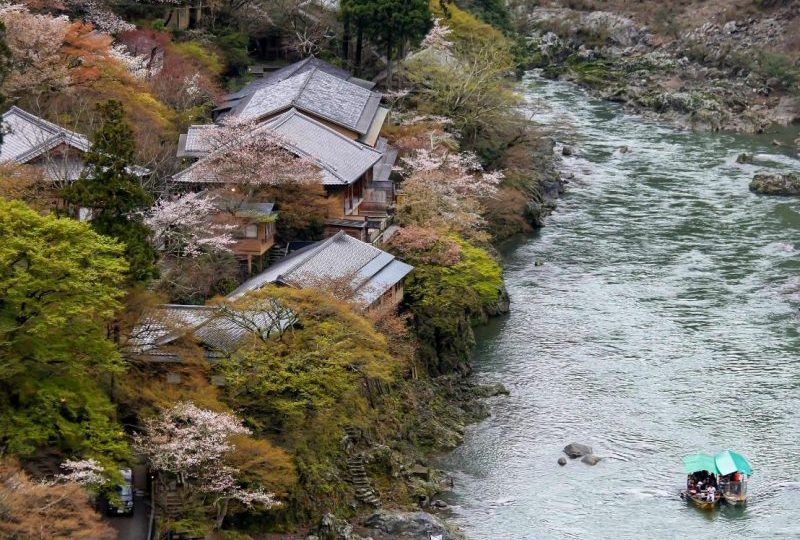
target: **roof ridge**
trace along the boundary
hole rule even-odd
[[[309,83],[319,69],[317,66],[313,66],[312,69],[307,71],[308,75],[305,81],[298,91],[294,98],[292,100],[292,105],[295,106],[295,102],[300,98],[305,91]]]

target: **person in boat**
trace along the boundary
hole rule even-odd
[[[713,485],[709,485],[706,495],[706,500],[709,502],[714,502],[715,500],[716,489]]]

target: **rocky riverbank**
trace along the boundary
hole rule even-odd
[[[640,113],[698,130],[727,130],[752,133],[764,132],[772,124],[787,125],[800,120],[800,69],[797,56],[784,42],[794,34],[791,29],[800,13],[800,5],[792,3],[778,9],[762,12],[750,12],[737,19],[730,15],[718,19],[720,23],[699,19],[689,21],[667,20],[660,32],[623,14],[605,11],[580,11],[563,8],[534,8],[520,15],[520,25],[526,36],[528,66],[541,68],[546,76],[574,81],[606,99],[619,102]]]

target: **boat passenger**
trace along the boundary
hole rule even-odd
[[[709,502],[714,502],[715,498],[716,488],[712,485],[708,487],[707,494],[707,499],[705,499]]]

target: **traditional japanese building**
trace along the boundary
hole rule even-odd
[[[395,256],[376,247],[340,232],[330,238],[310,245],[289,255],[244,283],[229,295],[229,299],[235,299],[269,284],[275,284],[300,288],[336,289],[340,295],[344,294],[367,309],[388,305],[397,306],[403,299],[405,277],[412,271],[413,267],[399,260]]]
[[[71,131],[16,107],[12,106],[2,117],[3,140],[0,146],[0,163],[7,162],[32,165],[43,168],[47,177],[55,181],[69,182],[77,179],[84,167],[84,156],[90,147],[90,142],[84,135]]]
[[[314,58],[310,58],[286,67],[252,83],[237,93],[229,94],[214,114],[218,123],[230,119],[256,122],[253,136],[258,136],[257,129],[274,130],[285,142],[285,149],[318,165],[329,202],[324,233],[329,236],[342,231],[363,241],[371,241],[385,225],[388,209],[395,199],[390,175],[398,153],[379,135],[389,110],[381,106],[381,94],[372,91],[370,83],[354,78],[347,72]],[[208,146],[210,137],[203,136],[205,130],[214,129],[215,125],[193,126],[180,138],[178,156],[201,159],[219,150]],[[200,168],[194,165],[174,177],[174,182],[186,184],[214,183],[218,180],[197,174]]]

